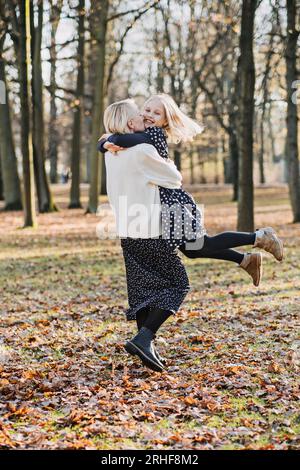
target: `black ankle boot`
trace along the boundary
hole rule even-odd
[[[154,354],[152,341],[154,334],[151,330],[143,326],[132,340],[126,342],[125,347],[127,352],[133,355],[138,355],[142,361],[145,365],[153,370],[161,372],[164,368],[163,365]]]

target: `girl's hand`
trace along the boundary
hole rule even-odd
[[[115,152],[119,152],[117,151],[122,150],[125,148],[116,145],[111,142],[108,141],[104,143],[103,147],[109,151],[114,153]]]

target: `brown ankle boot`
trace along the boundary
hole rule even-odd
[[[276,233],[272,227],[267,227],[256,230],[256,238],[253,247],[261,248],[268,252],[270,252],[278,261],[282,261],[283,257],[283,244],[281,239],[279,239]]]
[[[242,261],[239,266],[239,267],[243,268],[252,278],[254,286],[258,286],[260,282],[262,275],[262,257],[261,253],[245,253],[244,257]]]

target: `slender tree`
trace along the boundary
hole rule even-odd
[[[107,27],[107,20],[109,4],[109,0],[104,0],[100,3],[95,0],[91,0],[91,7],[92,13],[95,17],[93,22],[94,28],[92,32],[92,40],[96,41],[97,45],[97,54],[95,58],[96,75],[95,80],[97,85],[94,90],[92,118],[92,134],[89,152],[90,168],[90,177],[91,181],[89,193],[89,199],[87,212],[96,213],[98,205],[99,183],[101,172],[102,159],[99,159],[97,149],[97,142],[103,130],[103,125],[102,121],[104,108],[105,62],[106,31]]]
[[[36,225],[35,204],[34,188],[33,157],[32,130],[32,116],[30,104],[31,100],[31,55],[30,32],[30,0],[18,0],[19,10],[19,55],[18,59],[19,65],[20,87],[21,117],[21,135],[22,145],[23,167],[24,197],[24,227]]]
[[[52,197],[46,173],[45,164],[44,119],[43,92],[43,82],[41,60],[41,51],[43,20],[43,0],[38,0],[37,4],[38,10],[36,28],[34,24],[34,16],[33,1],[31,0],[31,13],[30,17],[31,21],[31,43],[32,65],[32,110],[33,132],[33,153],[35,178],[38,200],[39,212],[51,212],[57,210]]]
[[[253,36],[255,13],[257,0],[243,0],[242,11],[240,41],[240,55],[238,61],[239,90],[238,99],[238,137],[239,159],[239,174],[238,205],[238,230],[245,231],[253,231],[254,227],[254,207],[253,198],[254,194],[253,181],[253,126],[254,104],[255,70],[253,54]]]
[[[286,4],[287,18],[287,36],[285,57],[286,61],[287,106],[287,131],[286,144],[288,175],[288,179],[289,191],[293,215],[293,222],[300,222],[300,188],[299,171],[298,128],[298,124],[297,105],[295,89],[297,77],[296,59],[297,57],[297,42],[299,35],[299,26],[296,28],[296,17],[298,20],[298,26],[300,18],[300,8],[297,4],[296,0],[287,0]]]
[[[77,9],[78,19],[78,42],[77,57],[78,65],[77,80],[75,100],[74,115],[72,138],[71,170],[72,174],[70,201],[69,208],[77,208],[81,207],[80,198],[80,172],[81,150],[81,133],[83,117],[84,103],[84,40],[85,30],[84,26],[85,14],[85,0],[79,0]]]
[[[2,56],[4,43],[6,34],[4,33],[0,39],[0,83],[2,83],[4,87],[4,102],[0,102],[0,153],[1,169],[3,184],[3,191],[5,203],[4,210],[22,210],[22,199],[19,176],[17,169],[17,161],[11,124],[9,96],[6,80],[5,63],[4,57]]]
[[[2,175],[1,164],[0,167],[0,200],[4,200],[3,187],[3,182]],[[0,158],[1,160],[1,156],[0,154]]]
[[[56,39],[56,34],[60,19],[63,2],[63,0],[57,0],[57,2],[50,0],[50,21],[51,29],[50,33],[51,37],[51,41],[49,49],[50,53],[50,86],[49,90],[50,94],[50,113],[48,133],[49,137],[48,142],[47,156],[50,161],[50,183],[57,183],[57,171],[58,149],[58,145],[59,137],[57,127],[57,117],[56,94],[56,74],[57,62]]]

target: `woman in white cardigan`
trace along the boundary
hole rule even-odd
[[[190,289],[189,280],[184,266],[176,250],[171,248],[166,239],[162,238],[161,209],[158,186],[174,189],[181,187],[182,177],[172,160],[163,160],[152,145],[142,144],[122,151],[122,157],[117,153],[106,152],[105,158],[107,177],[107,190],[109,201],[115,212],[117,234],[120,238],[126,270],[127,288],[129,308],[126,312],[127,320],[136,320],[139,330],[136,336],[125,344],[125,348],[131,354],[139,356],[145,365],[156,371],[163,371],[164,365],[153,343],[157,331],[169,316],[176,313]],[[144,130],[144,122],[135,104],[128,99],[108,106],[104,115],[104,122],[107,132],[116,133],[138,132]],[[145,312],[149,312],[148,307],[151,313],[145,317]]]

